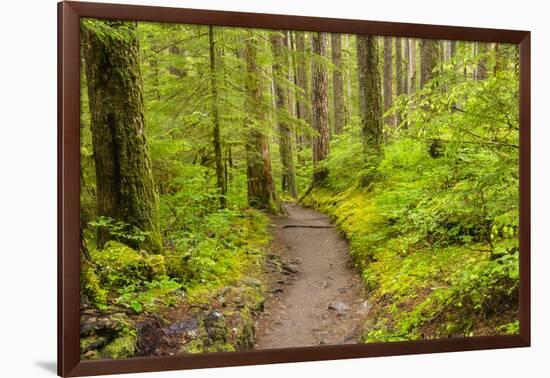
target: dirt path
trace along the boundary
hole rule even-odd
[[[268,349],[288,347],[311,346],[322,344],[331,344],[354,343],[359,340],[362,321],[365,317],[369,307],[366,301],[359,275],[352,267],[351,260],[346,250],[347,244],[332,226],[328,218],[317,211],[303,208],[295,204],[286,204],[288,216],[274,217],[274,241],[270,258],[279,268],[280,273],[273,273],[273,283],[270,289],[271,295],[266,302],[266,309],[256,324],[257,336],[256,349]]]

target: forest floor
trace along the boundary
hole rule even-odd
[[[282,261],[283,269],[272,270],[271,286],[264,310],[256,322],[256,349],[268,349],[292,347],[312,346],[322,344],[338,344],[359,342],[363,323],[370,307],[367,301],[359,273],[353,267],[351,258],[347,252],[347,243],[331,224],[329,218],[314,210],[303,208],[296,204],[286,203],[288,215],[273,217],[273,241],[268,258],[272,261]]]

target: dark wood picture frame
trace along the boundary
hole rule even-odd
[[[246,365],[413,354],[518,347],[530,347],[530,31],[521,31],[338,19],[159,7],[76,2],[60,2],[58,6],[58,375],[63,376],[77,376]],[[80,235],[79,228],[80,206],[79,200],[80,184],[79,120],[80,116],[80,17],[86,17],[227,26],[382,35],[387,36],[507,43],[518,44],[520,53],[520,287],[519,307],[520,335],[476,337],[400,342],[323,346],[206,354],[91,361],[80,361],[79,330]]]

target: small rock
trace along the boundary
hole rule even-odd
[[[369,302],[366,299],[365,301],[361,303],[358,307],[357,313],[360,314],[365,314],[369,312],[371,307]]]
[[[297,265],[293,264],[285,264],[282,266],[283,272],[283,274],[290,275],[296,275],[299,273],[299,269]]]
[[[345,313],[350,310],[350,306],[342,302],[330,302],[328,306],[328,309],[331,310],[335,310],[338,314],[342,314]]]

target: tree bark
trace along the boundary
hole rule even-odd
[[[411,94],[415,92],[416,88],[416,74],[417,70],[416,65],[417,58],[416,47],[416,39],[410,37],[408,42],[409,48],[409,56],[408,79],[408,93]]]
[[[392,87],[393,89],[393,82],[392,78],[393,74],[392,65],[393,61],[392,52],[392,37],[384,37],[384,89],[383,93],[384,103],[384,114],[392,106],[393,100]],[[386,124],[394,126],[395,121],[393,116],[387,116],[385,120]]]
[[[357,51],[358,80],[359,94],[359,109],[361,118],[362,132],[363,151],[365,170],[361,182],[363,186],[367,185],[375,179],[377,169],[381,159],[382,151],[383,126],[382,121],[382,97],[380,81],[379,60],[377,43],[375,37],[368,35],[356,35]]]
[[[245,52],[246,70],[245,81],[246,99],[245,104],[246,122],[245,127],[247,131],[246,150],[248,202],[250,206],[276,214],[283,211],[282,205],[276,193],[272,177],[268,140],[263,130],[266,122],[265,107],[262,102],[263,88],[261,75],[257,60],[258,43],[253,31],[249,29],[245,44]]]
[[[331,48],[332,62],[334,66],[333,71],[333,95],[334,117],[334,134],[341,134],[343,130],[345,119],[344,92],[342,54],[342,35],[339,33],[331,33]]]
[[[297,85],[301,93],[297,94],[297,117],[310,125],[311,123],[311,118],[309,108],[307,104],[310,98],[307,73],[308,72],[307,63],[307,56],[305,40],[305,32],[295,32],[296,40],[296,50],[297,54],[296,63],[296,77]],[[300,144],[303,144],[305,138],[300,133]]]
[[[345,124],[350,124],[353,112],[352,91],[352,87],[351,80],[352,82],[351,74],[350,70],[349,63],[346,66],[345,74],[346,88],[346,97],[344,102],[345,106]],[[345,48],[348,53],[350,48],[351,42],[350,43],[351,36],[347,34],[345,36]]]
[[[485,80],[487,77],[487,70],[488,60],[486,56],[487,52],[487,45],[486,43],[478,42],[477,45],[477,54],[481,56],[479,60],[478,60],[476,72],[476,80]]]
[[[85,68],[87,81],[96,177],[98,215],[122,221],[147,233],[143,241],[120,240],[134,248],[142,248],[154,254],[162,251],[162,243],[159,223],[158,200],[154,185],[151,163],[145,133],[145,121],[142,78],[140,68],[139,42],[135,30],[135,23],[118,21],[96,21],[102,23],[100,36],[93,27],[83,27]],[[102,248],[109,239],[115,239],[114,235],[109,235],[108,230],[100,229],[98,233],[98,247]]]
[[[327,54],[326,49],[327,41],[327,37],[325,33],[318,32],[313,34],[313,51],[314,55],[312,81],[313,102],[312,107],[312,125],[317,134],[313,139],[313,162],[314,166],[313,173],[313,185],[321,184],[328,176],[328,169],[319,165],[328,156],[329,150],[329,131],[328,108],[328,77],[327,68],[324,60]]]
[[[494,75],[498,75],[496,74],[501,71],[502,67],[502,59],[503,61],[500,51],[500,44],[495,42],[494,46],[495,64],[494,62],[493,73]]]
[[[395,58],[396,80],[396,95],[399,96],[405,93],[405,82],[403,66],[403,53],[402,42],[400,37],[395,37]]]
[[[421,57],[421,71],[420,84],[421,88],[424,88],[425,84],[433,78],[433,71],[436,66],[440,60],[440,46],[439,41],[432,39],[423,39],[420,41]]]
[[[216,180],[220,195],[219,198],[221,208],[226,208],[226,182],[224,172],[224,167],[222,159],[222,154],[220,130],[220,126],[218,106],[218,93],[216,77],[216,50],[213,26],[209,26],[209,45],[210,65],[211,91],[212,101],[211,101],[213,129],[213,145],[215,154],[216,174]]]
[[[456,40],[452,40],[451,42],[450,40],[450,47],[449,45],[450,50],[449,52],[450,54],[450,58],[454,57],[454,56],[456,52],[456,45],[457,41]]]
[[[282,79],[288,74],[285,63],[287,60],[283,47],[287,44],[283,42],[283,35],[278,32],[273,32],[270,37],[273,57],[273,64],[272,68],[274,79],[275,88],[274,88],[277,112],[276,116],[279,134],[279,149],[282,166],[282,178],[281,182],[283,191],[289,193],[293,198],[297,197],[296,177],[295,175],[293,149],[291,137],[291,127],[289,121],[289,92],[282,83]]]
[[[396,96],[399,96],[405,93],[405,80],[403,66],[402,46],[402,42],[400,37],[395,37],[395,59],[396,81]],[[402,120],[401,119],[401,114],[397,112],[395,116],[396,118],[396,125],[400,125]]]

